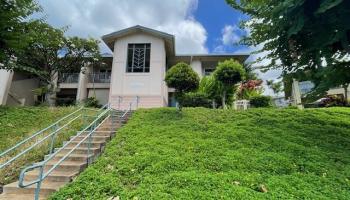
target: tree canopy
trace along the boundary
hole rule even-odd
[[[214,78],[220,83],[222,84],[223,91],[222,96],[222,104],[225,109],[226,106],[226,95],[232,93],[235,88],[233,87],[237,84],[245,79],[245,73],[246,73],[242,65],[238,62],[232,59],[228,60],[226,60],[222,62],[219,62],[217,67],[213,74]]]
[[[349,21],[350,13],[350,1],[346,0],[321,0],[317,1],[313,0],[283,0],[279,1],[271,0],[227,0],[228,4],[248,15],[250,19],[242,22],[242,27],[249,29],[250,34],[245,37],[240,43],[255,46],[261,45],[263,48],[256,52],[267,52],[267,55],[257,60],[258,64],[263,59],[268,59],[272,61],[265,65],[259,66],[265,69],[269,69],[278,68],[283,70],[284,74],[293,74],[304,73],[307,69],[310,73],[308,78],[314,81],[316,86],[314,91],[323,92],[332,87],[341,86],[350,83],[348,78],[340,78],[344,81],[337,81],[325,80],[329,77],[334,77],[338,75],[346,75],[350,73],[350,25]],[[320,74],[323,80],[319,82]],[[347,74],[341,74],[345,70]]]
[[[26,37],[25,30],[27,26],[30,22],[23,20],[32,14],[40,10],[40,6],[39,6],[32,0],[2,0],[0,3],[0,65],[3,67],[11,61],[15,60],[15,53],[21,50],[27,45],[28,37]]]
[[[169,69],[166,74],[165,81],[168,87],[175,88],[175,96],[178,102],[179,102],[179,107],[181,111],[182,105],[182,99],[184,95],[186,92],[190,92],[198,89],[199,83],[199,77],[197,73],[187,64],[182,62],[180,62]]]

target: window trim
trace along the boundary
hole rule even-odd
[[[150,63],[151,57],[151,43],[128,43],[127,46],[127,56],[126,60],[127,60],[125,69],[127,74],[141,74],[150,73],[151,69]],[[142,71],[139,71],[135,72],[134,69],[134,63],[135,49],[135,45],[144,45],[143,50],[144,50],[144,54]],[[132,50],[131,67],[131,71],[129,71],[129,55],[130,47],[132,44]],[[147,50],[149,51],[148,66],[146,66],[147,56]],[[145,70],[148,68],[148,71]]]

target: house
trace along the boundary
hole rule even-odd
[[[81,72],[65,74],[60,74],[58,80],[60,90],[56,96],[59,101],[70,100],[83,101],[88,97],[95,96],[101,104],[109,103],[116,108],[125,109],[129,107],[130,103],[137,101],[138,107],[148,108],[155,107],[174,106],[174,101],[173,94],[174,90],[167,87],[164,80],[167,69],[179,62],[184,62],[190,64],[194,71],[201,77],[208,75],[213,72],[219,61],[223,61],[229,59],[234,59],[242,63],[248,58],[248,55],[218,54],[194,54],[178,55],[175,51],[175,39],[174,35],[152,29],[138,25],[102,36],[102,39],[112,52],[111,56],[108,54],[102,55],[105,66],[84,66]],[[27,96],[22,97],[20,92],[13,91],[11,85],[15,81],[10,79],[14,72],[6,72],[2,71],[0,76],[7,77],[3,79],[5,83],[0,85],[0,92],[2,92],[2,101],[0,98],[0,103],[7,104],[6,99],[11,93],[17,93],[18,98],[32,98]],[[9,100],[17,96],[7,98]],[[32,103],[32,99],[28,102]]]

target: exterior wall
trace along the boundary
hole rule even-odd
[[[345,96],[345,95],[344,91],[345,92],[343,88],[332,88],[334,89],[330,89],[327,93],[329,95],[338,95],[340,94]],[[347,95],[349,99],[350,97],[350,85],[347,89]]]
[[[88,97],[91,97],[96,96],[97,101],[98,99],[99,104],[104,105],[108,103],[109,93],[109,89],[95,89],[95,92],[94,89],[89,89],[88,92]]]
[[[139,107],[143,107],[147,108],[154,107],[162,107],[167,105],[167,91],[164,80],[166,65],[166,55],[165,44],[163,40],[152,36],[140,33],[121,38],[115,42],[112,69],[110,95],[109,101],[113,107],[118,107],[118,102],[122,101],[120,109],[127,109],[129,102],[139,96]],[[129,43],[151,43],[150,68],[150,73],[126,73],[127,59],[127,51]]]
[[[29,106],[33,106],[35,103],[35,99],[34,95],[33,90],[39,87],[39,80],[35,78],[31,79],[28,79],[13,81],[10,88],[9,93],[6,104],[10,106],[22,105]]]
[[[6,105],[9,89],[10,89],[13,76],[13,72],[4,70],[0,70],[0,105]]]

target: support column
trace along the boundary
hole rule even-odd
[[[299,82],[297,80],[293,79],[292,88],[292,94],[293,100],[292,104],[293,106],[297,106],[299,109],[303,109],[303,106],[301,100],[301,94],[299,86]]]
[[[83,67],[82,67],[79,75],[79,79],[78,83],[77,94],[76,98],[77,102],[81,102],[87,99],[88,94],[87,87],[89,80],[89,75],[91,72],[91,67],[87,65]]]
[[[2,69],[0,71],[0,105],[6,105],[8,94],[8,93],[10,89],[13,77],[13,71],[9,71]]]
[[[195,60],[191,61],[191,64],[190,64],[193,70],[198,74],[200,79],[203,77],[202,64],[200,60]]]

